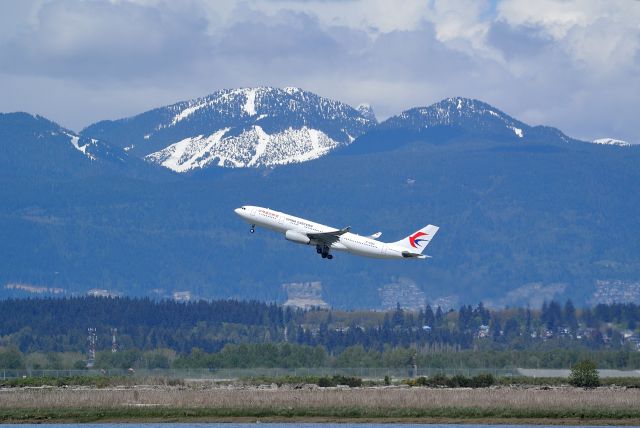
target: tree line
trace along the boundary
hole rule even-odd
[[[411,361],[433,366],[452,364],[471,367],[475,364],[497,367],[564,367],[580,358],[590,358],[607,367],[638,367],[638,321],[640,317],[640,305],[628,304],[599,305],[588,308],[576,308],[570,300],[545,302],[541,309],[517,308],[495,310],[486,308],[483,304],[462,306],[457,310],[444,311],[427,305],[418,312],[406,311],[399,307],[390,312],[358,311],[296,310],[265,302],[228,300],[179,303],[175,301],[128,298],[75,297],[59,299],[12,299],[0,301],[0,368],[18,366],[63,367],[72,364],[79,368],[86,365],[87,327],[95,328],[97,333],[96,366],[164,368],[175,367],[252,367],[257,365],[277,367],[314,367],[324,365],[382,367],[407,365]],[[117,353],[111,353],[112,328],[117,329]],[[64,353],[72,356],[60,359]]]

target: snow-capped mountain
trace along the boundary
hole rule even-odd
[[[444,99],[427,107],[418,107],[407,110],[396,116],[390,118],[379,125],[378,130],[400,130],[416,132],[422,132],[434,130],[467,135],[482,139],[499,140],[532,141],[543,141],[549,143],[558,141],[563,142],[576,141],[554,128],[543,126],[530,126],[506,114],[493,106],[478,100],[458,97]]]
[[[224,90],[218,91],[208,96],[155,109],[127,119],[99,122],[84,129],[81,134],[88,137],[104,139],[121,147],[129,153],[177,172],[185,172],[214,166],[231,167],[265,167],[306,161],[320,157],[337,147],[350,144],[353,140],[375,125],[374,121],[347,105],[297,88],[283,88],[259,87]]]
[[[635,143],[632,143],[625,141],[617,139],[609,138],[599,138],[601,139],[596,139],[592,141],[594,144],[609,145],[613,145],[623,147],[630,147],[636,145]]]
[[[531,126],[512,117],[485,102],[467,98],[456,97],[445,99],[428,106],[411,108],[380,123],[361,137],[353,144],[339,151],[340,155],[351,155],[394,150],[406,144],[421,142],[436,144],[451,142],[497,145],[507,143],[501,150],[549,150],[548,145],[562,145],[579,141],[564,134],[556,128],[544,126]],[[535,146],[547,146],[546,148]]]

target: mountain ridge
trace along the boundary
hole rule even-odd
[[[142,161],[129,155],[118,147],[101,140],[80,135],[42,116],[23,112],[0,113],[0,145],[3,151],[0,163],[4,175],[16,174],[26,177],[52,174],[56,176],[78,176],[109,172],[148,176],[153,175],[153,167],[145,165]]]
[[[350,106],[294,87],[282,88],[259,87],[220,90],[203,97],[153,109],[132,117],[113,121],[100,121],[81,130],[82,135],[100,137],[119,145],[129,152],[149,161],[180,173],[212,166],[232,167],[264,167],[305,161],[319,157],[340,146],[349,144],[375,123]]]
[[[282,283],[321,281],[325,301],[338,308],[378,307],[380,290],[393,283],[414,284],[429,300],[468,303],[511,296],[508,305],[527,304],[543,289],[546,297],[587,302],[604,283],[633,290],[640,274],[639,247],[640,222],[631,214],[640,210],[635,190],[640,184],[640,148],[587,144],[571,139],[564,141],[554,128],[530,127],[550,136],[534,135],[520,124],[484,111],[486,126],[476,126],[457,110],[457,99],[440,108],[463,120],[457,128],[448,125],[426,128],[418,121],[415,128],[370,129],[344,148],[306,162],[274,167],[210,168],[179,174],[145,161],[107,140],[63,131],[54,123],[27,115],[0,122],[1,167],[0,206],[0,297],[15,295],[20,289],[6,285],[23,283],[27,289],[65,289],[70,295],[96,288],[119,294],[150,297],[184,291],[205,298],[253,298],[283,301]],[[247,204],[265,206],[338,227],[353,223],[355,233],[368,234],[381,230],[389,240],[399,239],[428,222],[442,227],[429,249],[434,258],[425,263],[387,263],[339,254],[328,264],[307,247],[293,245],[278,234],[261,231],[251,234],[232,209]],[[80,149],[92,138],[103,142],[132,162],[122,164],[88,158]],[[254,120],[261,114],[259,105],[245,111],[247,96],[237,95],[237,111]],[[368,142],[377,132],[383,150],[374,151]],[[338,152],[361,147],[363,152],[341,157]],[[166,114],[166,124],[190,106]],[[188,123],[203,107],[175,123]],[[256,152],[240,160],[251,164]],[[430,116],[416,112],[417,120]],[[523,130],[520,138],[511,126]]]

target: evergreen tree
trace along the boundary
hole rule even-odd
[[[444,317],[443,316],[443,312],[440,306],[438,306],[436,310],[435,317],[435,323],[434,321],[435,326],[439,327],[442,326],[443,321]]]
[[[404,323],[404,312],[399,303],[400,302],[398,302],[395,310],[392,317],[392,322],[394,327],[397,326],[402,326]]]
[[[502,330],[500,321],[497,317],[493,316],[490,320],[489,325],[489,333],[493,340],[499,340],[501,336],[501,330]]]
[[[483,302],[479,302],[477,309],[477,313],[479,314],[481,322],[484,325],[488,325],[491,315],[489,311],[484,306]]]
[[[520,335],[520,327],[518,321],[514,318],[510,318],[505,322],[504,329],[504,334],[506,341],[510,341],[514,339]]]
[[[564,324],[570,328],[574,335],[578,327],[578,322],[577,320],[575,307],[570,299],[568,299],[565,304],[563,311],[563,318]]]
[[[433,328],[435,323],[435,316],[432,309],[430,305],[427,305],[424,314],[424,324],[429,326]]]
[[[527,307],[525,314],[525,333],[527,337],[531,337],[532,329],[533,328],[532,323],[532,315],[531,311],[529,307]]]

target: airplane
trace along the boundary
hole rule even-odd
[[[284,213],[257,206],[243,206],[233,211],[251,225],[250,232],[254,233],[257,226],[283,233],[286,239],[295,243],[315,246],[317,252],[324,259],[332,259],[331,250],[343,251],[360,256],[382,259],[422,259],[431,257],[421,254],[440,228],[438,226],[428,225],[399,241],[391,243],[376,241],[381,235],[381,231],[369,236],[361,236],[350,232],[350,227],[337,229]]]

